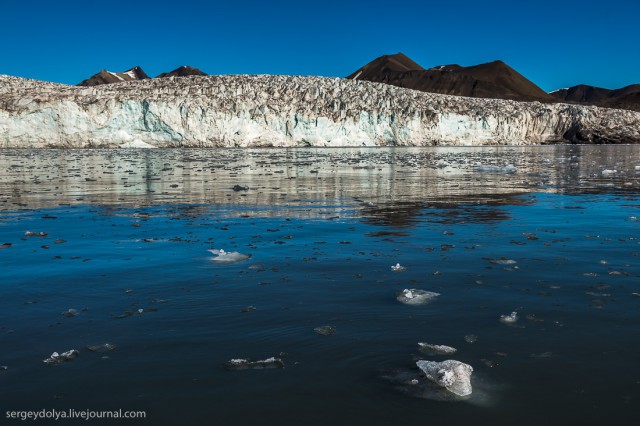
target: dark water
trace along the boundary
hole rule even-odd
[[[0,416],[10,409],[146,410],[148,424],[282,425],[565,424],[636,424],[640,411],[640,292],[639,237],[640,147],[557,147],[511,148],[69,151],[0,151],[0,245],[0,280],[0,367]],[[417,375],[416,359],[457,359],[473,366],[473,394],[467,401],[445,402],[422,398],[404,379]],[[285,369],[226,371],[223,363],[233,358],[263,359],[281,356]],[[396,301],[396,294],[407,287],[441,293],[431,305],[409,306]],[[247,262],[214,264],[210,248],[252,254]],[[423,355],[417,342],[451,345],[459,351],[450,357]],[[51,353],[79,349],[79,358],[54,367],[43,362]],[[91,352],[86,346],[109,342],[117,347],[109,352]],[[510,326],[499,321],[501,315],[517,311],[520,319]],[[315,326],[335,326],[330,337],[314,333]],[[47,236],[25,236],[25,231],[46,232]],[[400,272],[390,270],[398,262],[407,269]],[[77,316],[61,315],[74,308]],[[234,192],[233,185],[250,187]]]

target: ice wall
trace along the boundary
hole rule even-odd
[[[262,75],[258,76],[237,75],[233,76],[179,77],[128,82],[84,88],[55,84],[0,75],[0,147],[111,147],[121,146],[190,147],[309,146],[467,145],[530,144],[562,142],[593,143],[640,143],[640,113],[586,106],[458,97],[420,92],[377,83],[333,78]]]

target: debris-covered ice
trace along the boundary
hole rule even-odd
[[[79,356],[80,352],[74,349],[64,352],[60,354],[54,351],[51,356],[43,361],[45,364],[56,365],[72,360]]]
[[[405,304],[414,305],[418,305],[427,304],[433,301],[436,297],[441,294],[429,291],[414,289],[405,289],[397,294],[397,300]]]
[[[519,318],[517,314],[517,312],[513,311],[515,312],[511,312],[511,314],[507,315],[501,315],[500,317],[500,321],[507,324],[512,324],[516,322]]]
[[[86,347],[89,351],[101,353],[104,352],[108,352],[113,350],[117,347],[114,344],[110,343],[104,343],[100,344],[96,344],[88,345]]]
[[[24,235],[29,237],[33,236],[42,237],[46,236],[49,234],[47,232],[39,231],[41,232],[27,231],[26,231]]]
[[[249,259],[252,255],[242,254],[236,251],[232,252],[227,252],[222,249],[219,250],[215,249],[210,250],[210,252],[217,256],[212,261],[216,263],[233,263],[243,261]]]
[[[73,309],[68,309],[68,310],[61,313],[64,317],[73,317],[78,315],[77,310]]]
[[[420,342],[418,344],[420,351],[428,355],[448,355],[456,353],[458,349],[445,345],[438,345]]]
[[[230,370],[262,369],[279,368],[284,368],[284,362],[279,358],[271,357],[263,360],[253,361],[249,359],[238,358],[227,361],[224,365],[225,369]]]
[[[336,328],[332,326],[323,326],[315,327],[313,331],[318,334],[325,336],[328,336],[334,334],[336,330]]]
[[[472,388],[470,380],[473,369],[470,365],[454,360],[448,360],[440,362],[420,360],[415,363],[419,369],[423,371],[427,378],[438,385],[445,388],[456,395],[463,397],[472,394]]]

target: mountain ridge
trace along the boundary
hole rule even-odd
[[[609,89],[583,84],[557,90],[550,93],[550,95],[562,102],[566,102],[587,105],[593,105],[611,108],[619,108],[640,111],[640,84],[632,84],[616,89]]]

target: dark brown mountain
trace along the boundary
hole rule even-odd
[[[401,53],[393,55],[386,55],[374,60],[350,75],[346,78],[384,83],[406,88],[428,92],[472,97],[491,98],[552,102],[554,98],[503,62],[499,61],[468,67],[457,65],[446,65],[425,69]]]
[[[195,76],[207,76],[207,74],[196,68],[188,66],[182,66],[172,71],[167,73],[162,73],[155,77],[156,78],[176,77]]]
[[[640,111],[640,83],[613,90],[586,85],[580,85],[558,90],[550,93],[550,95],[562,101],[567,102],[601,106],[611,108],[629,109],[633,110]]]
[[[93,86],[105,84],[117,83],[127,81],[150,79],[150,78],[138,65],[126,71],[121,73],[103,70],[89,78],[79,83],[78,86]]]

